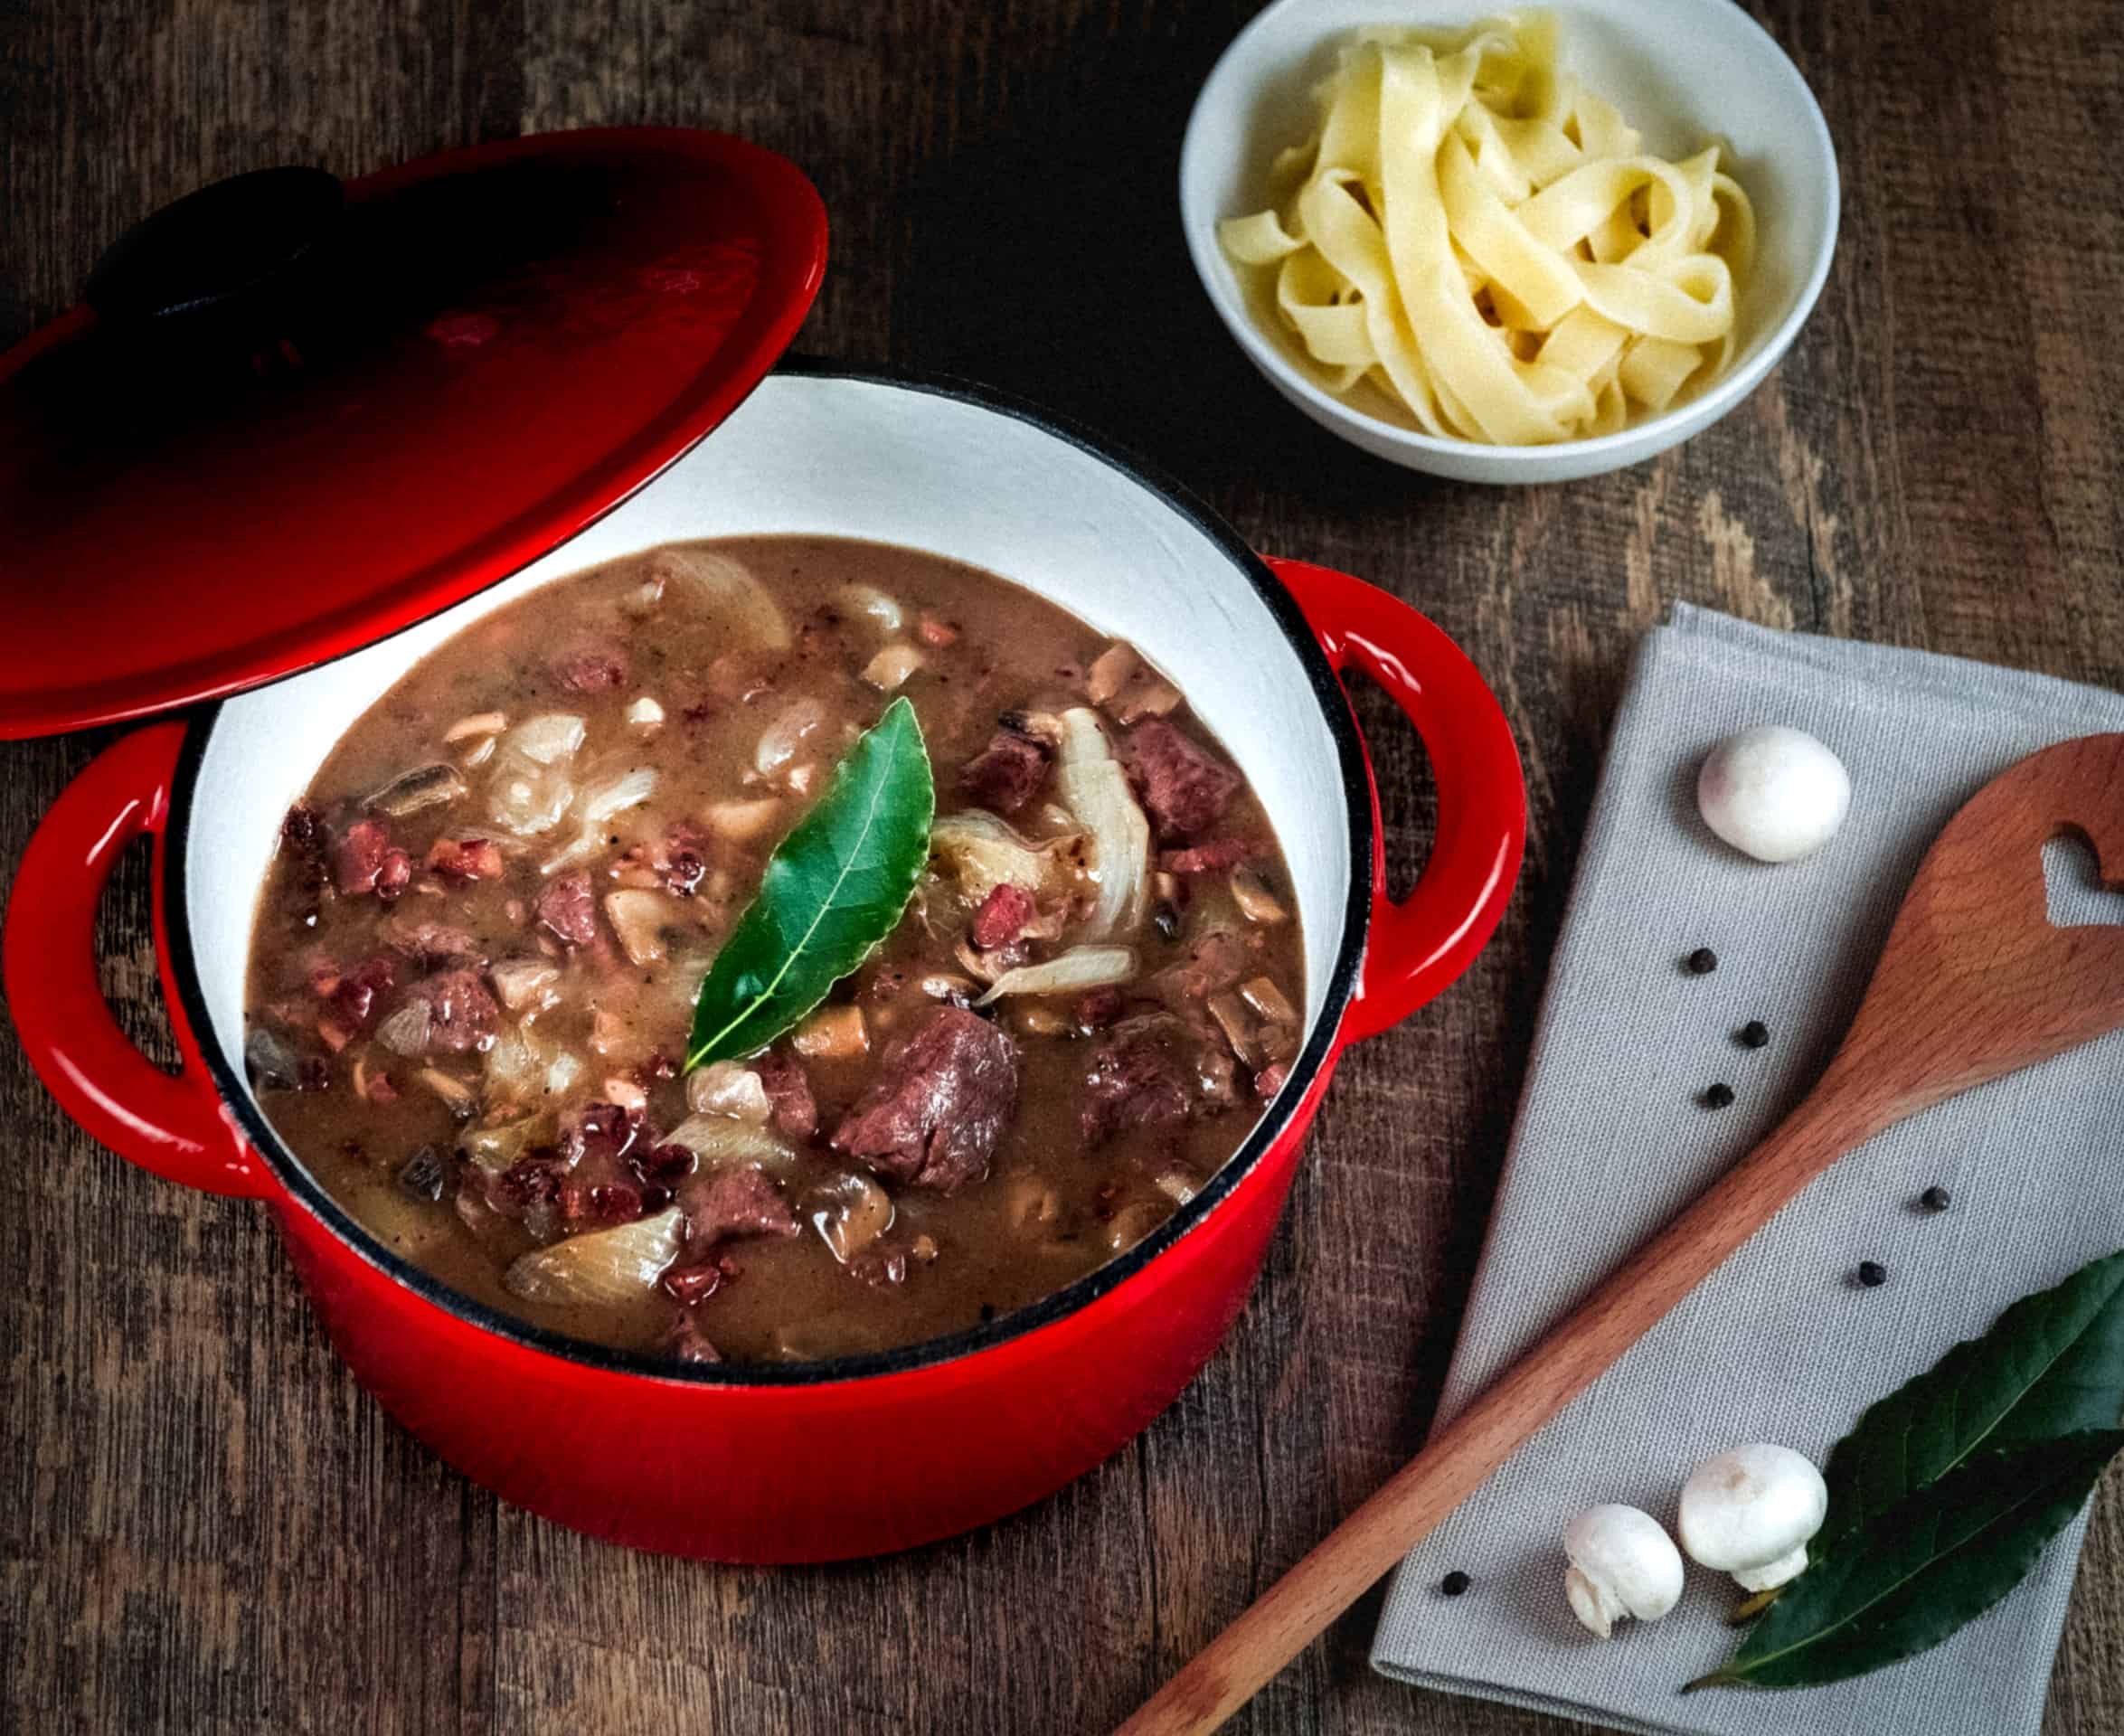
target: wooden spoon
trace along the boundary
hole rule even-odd
[[[1837,1157],[1896,1123],[1959,1092],[2062,1053],[2124,1025],[2124,928],[2051,926],[2040,852],[2053,837],[2075,834],[2095,849],[2105,887],[2124,891],[2124,733],[2075,739],[2033,755],[1987,784],[1949,823],[1921,865],[1850,1031],[1814,1090],[1770,1136],[1614,1273],[1121,1726],[1119,1736],[1178,1736],[1216,1728]]]

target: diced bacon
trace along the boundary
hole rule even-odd
[[[627,680],[627,663],[618,651],[610,649],[584,649],[571,652],[555,659],[549,667],[554,680],[565,691],[579,693],[606,692],[619,686]]]
[[[359,1034],[368,1030],[381,1011],[381,998],[392,987],[396,970],[395,962],[386,955],[376,955],[339,974],[326,995],[332,1022],[350,1034]]]
[[[505,862],[498,844],[489,838],[455,839],[445,836],[435,839],[427,857],[427,866],[445,878],[462,882],[496,878],[504,873]]]
[[[1259,1100],[1265,1103],[1270,1100],[1281,1088],[1288,1075],[1288,1064],[1279,1062],[1265,1068],[1254,1077],[1252,1083],[1254,1094]]]
[[[377,896],[385,902],[395,901],[411,882],[413,873],[411,863],[407,852],[394,847],[387,851],[375,878],[374,888]]]
[[[1076,1024],[1087,1029],[1099,1029],[1111,1024],[1119,1019],[1122,1007],[1121,995],[1117,988],[1108,986],[1088,991],[1080,999],[1075,1009]]]
[[[363,819],[351,826],[339,840],[334,856],[336,886],[342,895],[352,896],[374,891],[392,848],[387,829],[374,819]]]
[[[958,787],[970,799],[997,813],[1007,815],[1023,809],[1039,791],[1046,778],[1051,755],[1050,746],[1005,720],[986,748],[962,769]]]
[[[933,615],[925,615],[920,618],[917,630],[919,636],[924,643],[934,648],[945,648],[957,642],[960,636],[960,629],[954,624]]]
[[[1159,868],[1166,873],[1182,875],[1224,873],[1265,853],[1265,844],[1255,839],[1228,838],[1194,846],[1162,853],[1158,861]]]
[[[558,877],[541,891],[534,906],[538,921],[557,939],[570,947],[588,946],[597,936],[596,903],[588,873],[579,873]]]
[[[986,950],[1007,946],[1018,939],[1035,914],[1035,901],[1027,891],[1008,882],[999,882],[991,890],[975,913],[971,923],[971,938],[976,948]]]

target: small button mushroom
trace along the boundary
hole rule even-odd
[[[837,1262],[845,1265],[869,1248],[892,1227],[895,1214],[894,1203],[883,1189],[869,1178],[850,1172],[812,1195],[808,1215],[812,1224]]]
[[[1740,1447],[1704,1461],[1691,1475],[1681,1495],[1678,1526],[1684,1549],[1702,1566],[1730,1573],[1743,1589],[1752,1592],[1774,1589],[1795,1578],[1808,1565],[1807,1544],[1821,1528],[1827,1510],[1827,1489],[1819,1470],[1803,1456],[1779,1445],[1757,1443]]]
[[[895,641],[883,647],[864,668],[862,679],[884,692],[895,692],[916,672],[924,665],[925,659],[920,651],[903,642]]]
[[[1697,788],[1699,810],[1707,826],[1724,842],[1747,855],[1770,863],[1803,858],[1827,844],[1848,813],[1852,787],[1846,768],[1835,753],[1817,738],[1788,726],[1765,724],[1730,737],[1713,750],[1701,769]]]
[[[1600,1638],[1609,1638],[1618,1619],[1655,1620],[1673,1609],[1683,1590],[1685,1571],[1682,1557],[1664,1528],[1643,1510],[1609,1503],[1586,1510],[1572,1520],[1565,1532],[1567,1600],[1579,1621]]]
[[[798,1053],[810,1060],[854,1060],[868,1052],[869,1042],[863,1009],[850,1003],[821,1008],[800,1026],[789,1042]]]
[[[1138,1201],[1120,1209],[1108,1223],[1105,1238],[1106,1245],[1114,1253],[1122,1252],[1134,1246],[1163,1223],[1170,1213],[1170,1206],[1163,1202]]]

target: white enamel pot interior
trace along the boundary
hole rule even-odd
[[[1232,533],[1169,482],[1047,418],[983,390],[796,367],[769,376],[722,428],[581,534],[508,580],[365,650],[219,704],[195,733],[178,781],[178,860],[173,887],[184,990],[196,1033],[228,1095],[247,1094],[242,1057],[246,965],[255,905],[287,813],[345,731],[420,658],[492,610],[587,568],[674,540],[774,533],[844,536],[906,545],[987,568],[1060,604],[1102,633],[1130,640],[1168,674],[1241,766],[1264,805],[1283,849],[1305,930],[1307,1039],[1280,1097],[1222,1175],[1146,1243],[1071,1289],[1100,1292],[1178,1237],[1231,1193],[1332,1054],[1364,948],[1371,895],[1371,816],[1361,748],[1340,687],[1294,601]],[[238,1099],[241,1120],[286,1180],[296,1165],[247,1095]],[[310,1184],[297,1196],[335,1221],[340,1215]]]

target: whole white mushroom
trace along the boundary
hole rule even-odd
[[[1770,863],[1798,860],[1822,847],[1841,826],[1849,810],[1852,786],[1844,764],[1829,748],[1808,732],[1783,725],[1761,725],[1725,739],[1705,758],[1697,780],[1698,807],[1705,823],[1718,837],[1747,855]]]
[[[1751,1593],[1770,1590],[1796,1578],[1808,1565],[1807,1546],[1826,1519],[1828,1497],[1823,1476],[1807,1458],[1789,1448],[1763,1442],[1738,1447],[1704,1462],[1690,1475],[1680,1498],[1679,1530],[1683,1546],[1700,1565],[1728,1573]]]
[[[1628,1618],[1652,1621],[1671,1611],[1683,1591],[1685,1570],[1681,1556],[1665,1529],[1647,1514],[1628,1505],[1610,1504],[1590,1508],[1570,1522],[1564,1539],[1569,1565],[1565,1576],[1565,1594],[1578,1620],[1599,1637],[1610,1638],[1614,1622]]]

